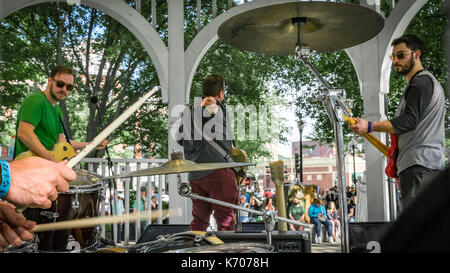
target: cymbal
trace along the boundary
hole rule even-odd
[[[233,17],[224,22],[218,29],[218,36],[225,44],[247,51],[280,56],[294,55],[298,37],[298,24],[293,24],[293,20],[303,19],[305,23],[301,28],[302,44],[317,52],[329,52],[348,48],[362,43],[369,40],[378,34],[384,28],[384,18],[375,11],[363,6],[353,4],[338,2],[310,1],[298,2],[272,5],[244,12]]]
[[[104,177],[103,180],[132,177],[148,176],[165,174],[184,173],[186,172],[201,171],[220,169],[240,167],[256,165],[252,163],[240,163],[236,162],[232,163],[195,163],[195,162],[183,159],[174,159],[176,160],[171,160],[157,167],[147,169],[143,169],[135,171],[107,177]]]

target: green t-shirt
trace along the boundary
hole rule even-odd
[[[64,133],[59,117],[63,118],[62,111],[58,105],[54,106],[49,102],[44,92],[35,92],[26,97],[18,111],[16,127],[16,136],[20,121],[25,121],[30,123],[35,127],[34,132],[47,150],[51,150],[58,141],[59,137],[59,134]],[[27,146],[17,138],[15,149],[16,155],[29,150]]]
[[[289,207],[288,211],[288,215],[292,215],[295,220],[299,220],[304,213],[305,215],[305,210],[303,206],[300,203],[298,207],[297,207],[293,204],[292,203]]]
[[[140,203],[140,211],[145,211],[145,202],[147,201],[141,198]],[[136,208],[137,204],[137,200],[135,200],[132,206],[132,208]]]

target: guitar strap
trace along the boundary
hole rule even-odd
[[[235,162],[230,154],[227,153],[218,143],[213,140],[209,141],[205,141],[224,157],[226,161],[230,163],[234,163]],[[236,167],[234,168],[233,168],[236,174],[241,177],[245,177],[247,175],[241,167]]]
[[[64,133],[65,136],[68,143],[71,145],[71,143],[65,128],[64,124],[60,115],[58,113],[58,116],[60,120]]]

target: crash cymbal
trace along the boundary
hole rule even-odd
[[[171,160],[157,167],[147,169],[143,169],[132,172],[125,173],[113,176],[105,177],[102,179],[105,180],[119,178],[121,178],[147,176],[166,174],[183,173],[187,172],[211,170],[228,168],[243,167],[245,166],[256,165],[251,163],[195,163],[195,162],[183,159],[174,159],[176,160]]]
[[[265,54],[286,56],[295,54],[295,50],[298,39],[298,21],[303,21],[301,28],[301,44],[317,52],[329,52],[348,48],[362,43],[369,40],[378,34],[384,28],[384,18],[373,10],[359,5],[337,2],[313,1],[298,2],[272,5],[244,12],[233,17],[224,22],[218,29],[218,36],[224,43],[243,50]]]

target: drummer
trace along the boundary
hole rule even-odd
[[[9,163],[5,161],[0,161],[0,198],[13,204],[31,207],[47,208],[51,205],[51,201],[58,191],[65,192],[70,188],[67,182],[75,180],[76,176],[75,172],[66,166],[66,162],[56,163],[37,157],[28,157],[23,159],[14,161]],[[21,245],[23,241],[27,241],[33,238],[31,231],[35,227],[36,222],[26,220],[22,214],[16,213],[14,206],[6,202],[0,201],[0,252],[10,244],[17,247]],[[38,188],[34,189],[30,186],[32,184]]]
[[[20,107],[17,115],[16,132],[16,140],[14,152],[14,157],[19,154],[30,150],[40,157],[44,158],[51,161],[57,162],[54,156],[49,152],[56,143],[66,141],[70,143],[75,150],[84,149],[90,142],[79,142],[71,140],[65,133],[63,122],[63,115],[58,103],[66,98],[74,88],[74,73],[71,68],[64,66],[56,66],[51,72],[47,80],[47,88],[42,92],[34,92],[26,97]],[[99,145],[98,149],[103,149],[109,141],[105,140]],[[24,212],[30,213],[30,208]],[[58,196],[54,196],[54,201]]]
[[[227,132],[231,132],[230,125],[226,123],[226,108],[223,103],[225,98],[224,82],[224,78],[220,76],[209,76],[202,82],[202,88],[204,97],[202,102],[192,107],[192,113],[199,111],[204,114],[201,120],[197,120],[193,117],[193,127],[201,130],[205,124],[216,118],[215,131],[220,129],[217,127],[222,127],[223,136],[220,140],[214,139],[214,141],[231,156],[232,150],[232,140]],[[218,169],[220,170],[203,171],[193,172],[189,173],[189,180],[193,193],[232,204],[237,205],[239,196],[235,175],[233,169]],[[194,231],[206,231],[209,225],[210,217],[213,211],[218,230],[235,230],[236,221],[235,216],[234,209],[227,207],[193,199],[193,208],[192,212],[193,218],[189,228]],[[184,147],[185,159],[200,163],[223,163],[227,162],[224,157],[216,150],[209,146],[208,141],[205,140],[204,132],[185,132],[190,139],[184,136],[178,143]],[[194,140],[194,136],[198,135],[202,136],[202,140]],[[183,136],[183,127],[180,127],[180,132]],[[202,111],[207,110],[210,114],[206,114]]]

